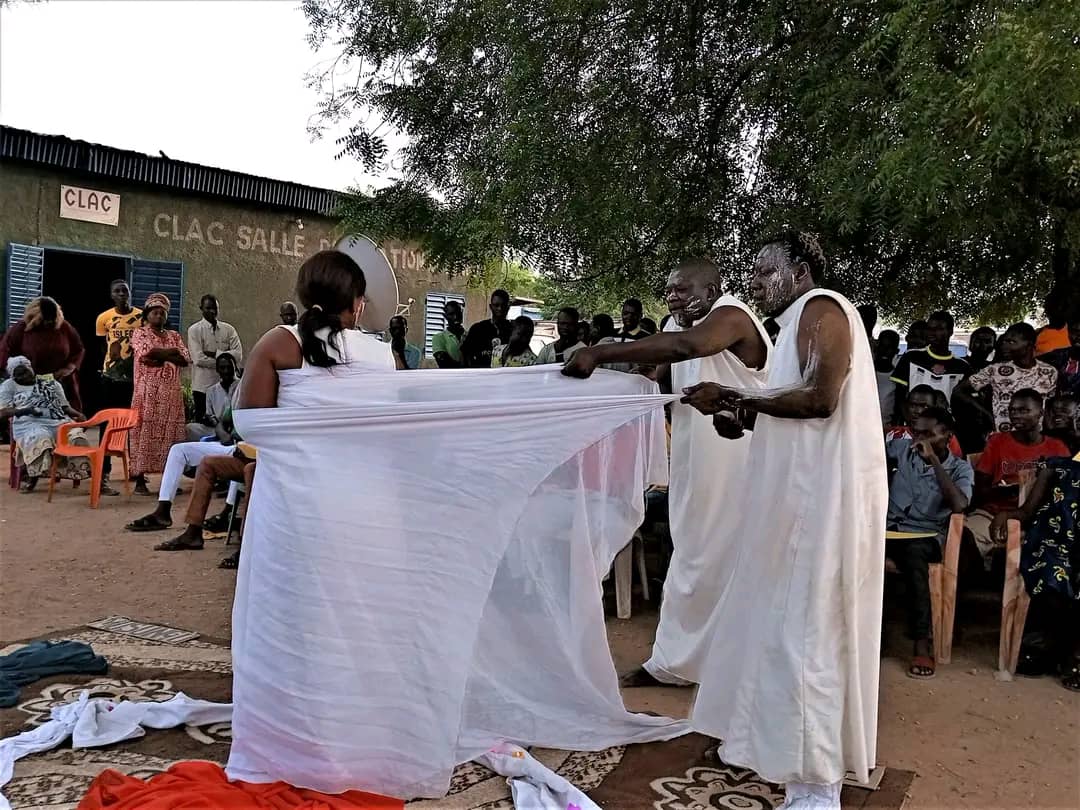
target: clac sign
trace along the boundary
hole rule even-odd
[[[114,226],[118,226],[120,205],[120,195],[108,192],[64,185],[60,185],[60,217],[64,218]]]

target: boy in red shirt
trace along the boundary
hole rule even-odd
[[[967,516],[965,523],[975,540],[987,570],[991,568],[991,553],[995,545],[990,526],[994,516],[1000,511],[1017,508],[1022,474],[1029,470],[1033,475],[1040,461],[1050,458],[1071,456],[1068,448],[1061,440],[1043,435],[1043,396],[1034,389],[1025,388],[1013,393],[1009,405],[1010,431],[993,433],[975,467],[974,511]]]

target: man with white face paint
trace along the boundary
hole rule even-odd
[[[786,784],[785,808],[840,810],[840,785],[848,769],[865,782],[875,762],[885,523],[888,495],[873,361],[860,316],[841,295],[816,287],[826,261],[815,237],[790,231],[766,243],[756,258],[752,293],[761,310],[781,326],[764,390],[728,387],[707,382],[686,389],[684,401],[708,414],[737,409],[754,423],[749,458],[753,473],[737,507],[741,513],[738,552],[716,607],[715,627],[690,721],[695,729],[723,740],[718,756],[730,764],[751,768],[770,781]]]
[[[669,520],[674,550],[665,583],[660,618],[651,657],[643,666],[623,676],[622,686],[691,685],[700,681],[701,666],[708,644],[719,587],[734,556],[735,530],[738,513],[730,499],[731,491],[747,473],[748,434],[727,442],[717,436],[713,421],[687,405],[674,402],[672,409]],[[669,276],[665,296],[672,317],[663,333],[623,343],[604,343],[578,351],[564,366],[565,375],[588,378],[600,363],[670,364],[672,390],[678,391],[705,380],[716,380],[733,387],[754,388],[764,385],[764,372],[771,344],[761,323],[745,304],[730,295],[721,295],[721,281],[717,265],[709,259],[693,259],[682,262]]]

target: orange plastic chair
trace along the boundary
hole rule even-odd
[[[104,409],[87,421],[61,425],[58,430],[57,443],[53,451],[53,459],[49,477],[48,502],[51,502],[56,480],[56,468],[61,457],[89,457],[91,467],[90,506],[96,509],[99,503],[105,455],[122,458],[124,489],[125,495],[130,496],[128,440],[128,432],[138,424],[139,412],[133,409]],[[107,425],[98,447],[77,446],[68,443],[67,438],[72,429],[98,426],[102,424]]]

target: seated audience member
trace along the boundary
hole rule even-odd
[[[954,331],[954,320],[949,312],[940,311],[929,315],[926,332],[930,344],[924,349],[909,349],[899,360],[891,378],[896,383],[895,402],[895,413],[898,418],[903,415],[903,402],[909,392],[917,386],[924,384],[943,392],[947,398],[951,398],[953,391],[970,372],[970,367],[966,361],[953,355],[949,345]]]
[[[512,321],[509,343],[492,355],[491,368],[516,367],[524,367],[533,365],[538,362],[536,354],[531,350],[530,345],[534,332],[534,322],[527,316],[521,315]]]
[[[35,488],[40,477],[49,475],[60,426],[67,423],[85,421],[85,416],[70,406],[61,384],[51,376],[37,377],[28,358],[20,355],[7,359],[6,368],[9,378],[0,383],[0,420],[12,419],[12,440],[15,445],[15,463],[25,465],[27,476],[23,491],[30,492]],[[65,458],[63,466],[58,465],[57,476],[74,479],[75,485],[92,474],[86,457]],[[72,429],[68,435],[68,443],[90,445],[82,429]]]
[[[1032,389],[1021,389],[1013,394],[1010,401],[1008,417],[1011,430],[992,434],[975,467],[974,510],[967,517],[965,524],[973,537],[987,569],[991,568],[991,553],[998,540],[991,531],[991,524],[995,516],[1003,511],[1017,508],[1022,474],[1034,471],[1042,460],[1069,456],[1069,450],[1060,440],[1045,436],[1042,431],[1043,415],[1043,401],[1039,392]]]
[[[564,307],[557,313],[557,327],[558,337],[555,341],[544,346],[537,355],[536,364],[564,363],[577,351],[586,346],[578,341],[578,331],[579,313],[574,307]]]
[[[903,423],[892,428],[886,433],[886,441],[904,438],[913,438],[912,428],[917,420],[927,408],[938,408],[949,411],[942,403],[943,395],[926,384],[916,386],[907,398],[904,404],[904,416]],[[952,454],[959,457],[963,456],[962,450],[951,428],[948,448]]]
[[[646,335],[652,335],[657,333],[657,323],[651,318],[647,317],[643,317],[639,325]]]
[[[255,461],[245,464],[243,478],[246,494],[241,504],[237,509],[237,524],[233,531],[238,531],[242,539],[242,523],[246,516],[246,506],[250,500],[253,489],[253,478],[256,467]],[[232,506],[228,503],[224,512],[204,522],[204,529],[211,532],[216,531],[226,532],[228,524],[228,510]],[[238,569],[242,545],[241,543],[237,550],[220,561],[218,568],[230,570]],[[211,522],[215,522],[219,525],[212,526]]]
[[[1043,633],[1049,637],[1049,655],[1022,648],[1020,674],[1032,676],[1053,673],[1061,675],[1063,686],[1072,691],[1080,691],[1080,511],[1080,457],[1052,459],[1042,468],[1025,504],[1015,509],[1001,510],[993,521],[992,532],[999,543],[1005,543],[1008,519],[1015,518],[1025,525],[1021,551],[1020,572],[1032,601],[1032,616],[1041,616]]]
[[[617,336],[625,340],[636,340],[656,332],[655,323],[651,332],[646,330],[643,326],[643,306],[641,301],[635,298],[630,298],[623,303],[621,311],[622,326]]]
[[[244,481],[245,467],[254,460],[244,455],[239,448],[233,448],[231,453],[224,455],[210,455],[203,458],[198,465],[193,491],[185,518],[187,525],[184,531],[176,537],[155,545],[153,550],[164,551],[198,550],[203,548],[203,530],[215,486],[220,481]]]
[[[895,390],[896,384],[891,378],[897,363],[900,337],[896,330],[882,330],[876,341],[872,342],[875,373],[877,378],[879,402],[881,410],[883,424],[888,424],[893,421],[895,412]]]
[[[1010,430],[1009,410],[1013,394],[1023,389],[1033,389],[1043,398],[1053,394],[1057,383],[1057,371],[1053,366],[1035,359],[1034,351],[1035,329],[1028,323],[1017,323],[1007,329],[1001,341],[1000,352],[994,356],[1002,359],[965,379],[957,388],[954,399],[961,407],[983,413],[993,418],[996,431],[1003,432]],[[989,388],[991,399],[991,407],[988,413],[984,404],[973,394]]]
[[[605,341],[609,342],[615,339],[615,333],[614,322],[611,316],[603,313],[594,316],[592,320],[591,339],[591,345],[596,345]]]
[[[1044,312],[1048,321],[1047,325],[1041,328],[1037,332],[1035,343],[1035,355],[1041,355],[1070,346],[1070,337],[1068,333],[1069,297],[1066,291],[1055,287],[1044,301]]]
[[[1068,396],[1058,395],[1047,400],[1045,408],[1044,427],[1044,432],[1047,436],[1058,439],[1066,445],[1073,454],[1080,452],[1080,408],[1076,399]]]
[[[220,379],[206,390],[206,412],[201,422],[187,423],[187,437],[189,442],[196,442],[206,437],[227,435],[227,431],[222,431],[219,427],[224,416],[235,407],[239,394],[239,369],[235,358],[228,352],[219,354],[216,358],[216,370]]]
[[[589,320],[585,318],[580,318],[578,326],[578,342],[582,343],[585,347],[591,345],[591,324]]]
[[[461,346],[465,334],[463,323],[463,310],[460,302],[451,300],[444,305],[443,312],[446,329],[432,336],[432,355],[439,368],[459,368],[465,366]]]
[[[1071,396],[1076,399],[1080,399],[1080,312],[1070,317],[1068,326],[1069,346],[1051,351],[1043,355],[1038,359],[1054,367],[1058,373],[1057,393]]]
[[[935,670],[931,640],[931,605],[928,576],[929,564],[939,561],[951,514],[961,513],[967,508],[973,487],[973,471],[967,461],[952,454],[949,449],[954,427],[952,416],[942,408],[926,408],[914,422],[911,437],[894,438],[887,443],[887,456],[895,471],[891,480],[887,524],[888,530],[922,536],[887,540],[886,553],[904,575],[908,622],[908,633],[914,644],[913,658],[907,675],[914,678],[930,678]]]
[[[279,316],[281,324],[286,325],[296,325],[298,318],[298,309],[295,303],[291,301],[284,301],[279,308]]]
[[[991,363],[990,358],[994,351],[997,340],[997,335],[993,328],[986,326],[980,326],[970,335],[967,359],[973,373],[980,371]]]
[[[927,322],[924,320],[916,320],[911,323],[905,337],[906,351],[910,351],[920,349],[925,349],[929,341],[927,334]]]
[[[408,323],[404,316],[397,315],[390,319],[388,327],[389,342],[393,353],[398,360],[398,367],[406,369],[419,369],[422,358],[422,352],[419,347],[407,342]]]

